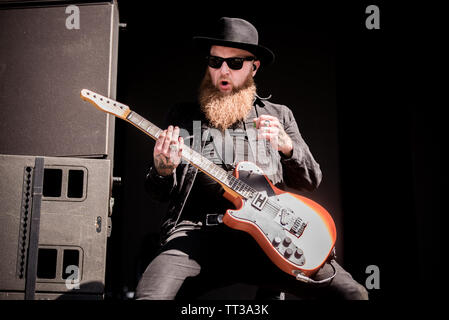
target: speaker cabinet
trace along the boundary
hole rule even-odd
[[[68,4],[53,1],[25,2],[0,1],[0,102],[2,117],[0,124],[0,154],[58,156],[81,156],[113,158],[114,128],[114,117],[101,112],[81,100],[80,95],[81,89],[86,88],[115,99],[116,91],[118,40],[118,11],[116,2],[78,3],[72,1]]]
[[[111,184],[111,161],[107,159],[89,159],[62,157],[44,157],[42,196],[40,207],[39,231],[35,285],[36,299],[46,299],[80,297],[83,293],[87,298],[100,297],[104,294],[106,246],[110,225],[109,219]],[[0,299],[24,299],[27,276],[27,266],[34,261],[28,261],[31,233],[31,222],[35,223],[33,209],[33,181],[36,156],[22,156],[0,155],[0,216]]]

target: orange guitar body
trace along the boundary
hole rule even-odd
[[[333,219],[327,211],[317,203],[305,197],[276,188],[255,164],[248,162],[240,162],[234,172],[234,176],[260,192],[254,199],[244,199],[231,190],[226,188],[224,196],[235,205],[235,209],[227,209],[222,222],[231,228],[244,231],[251,235],[275,265],[285,272],[293,276],[298,272],[305,276],[310,277],[320,269],[332,253],[336,239],[336,229]]]

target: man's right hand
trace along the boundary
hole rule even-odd
[[[154,161],[154,165],[159,175],[163,176],[167,176],[172,174],[181,161],[182,150],[184,145],[183,137],[179,137],[179,127],[170,125],[169,127],[160,134],[156,142],[153,153]]]

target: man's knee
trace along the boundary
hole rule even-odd
[[[354,284],[347,290],[346,295],[346,299],[353,300],[368,300],[369,298],[369,296],[368,292],[365,287],[360,284],[356,282],[354,282]]]
[[[156,290],[149,289],[139,285],[136,289],[135,299],[138,300],[174,300],[176,295],[176,291],[172,291]]]
[[[197,262],[189,258],[186,254],[172,250],[168,250],[160,254],[152,261],[143,274],[136,289],[136,299],[141,300],[174,300],[185,279],[189,277],[195,277],[200,273],[201,267]]]

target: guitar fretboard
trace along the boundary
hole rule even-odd
[[[228,187],[246,199],[254,196],[257,192],[257,191],[242,181],[236,178],[230,173],[218,166],[202,155],[194,150],[184,145],[182,152],[182,157],[187,161],[220,183]],[[157,140],[162,131],[161,129],[132,110],[126,119],[142,131],[154,139]]]

